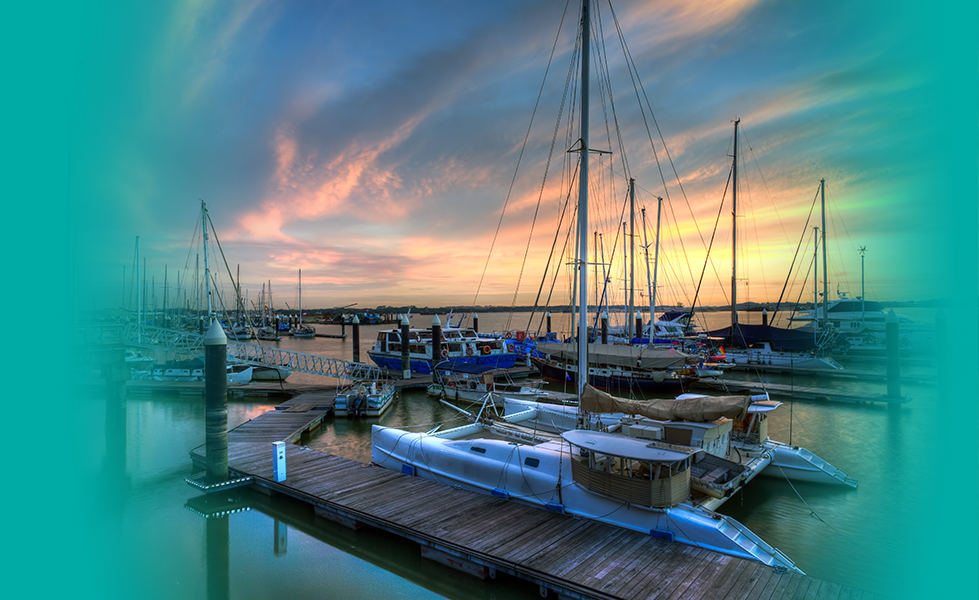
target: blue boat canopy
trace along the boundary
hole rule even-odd
[[[480,364],[458,361],[446,360],[436,364],[436,369],[443,372],[462,373],[477,375],[499,368],[492,364]]]

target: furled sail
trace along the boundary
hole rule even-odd
[[[591,366],[607,365],[647,369],[665,369],[682,367],[687,364],[694,364],[700,361],[699,357],[691,355],[668,348],[643,347],[624,345],[588,344],[588,361]],[[536,349],[555,359],[573,362],[577,362],[578,352],[576,344],[568,343],[542,343],[537,345]]]
[[[724,418],[740,421],[746,416],[751,400],[750,396],[724,396],[712,397],[708,396],[679,400],[656,400],[642,401],[619,398],[586,384],[580,400],[580,409],[589,412],[620,412],[632,415],[640,415],[657,420],[682,420],[698,422],[709,422]]]

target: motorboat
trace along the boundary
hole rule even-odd
[[[343,388],[337,393],[334,406],[334,414],[338,417],[379,417],[390,407],[395,397],[396,389],[392,381],[373,381],[368,384],[361,382],[352,384]]]
[[[444,361],[485,365],[498,369],[511,368],[519,356],[515,353],[508,350],[504,340],[478,335],[475,330],[467,328],[446,328],[441,330],[441,356],[433,357],[432,329],[409,329],[407,341],[409,348],[410,370],[416,374],[431,374],[433,362],[440,363]],[[387,329],[378,332],[376,341],[367,353],[374,363],[383,368],[400,372],[402,368],[402,341],[400,329]]]
[[[497,404],[502,406],[503,396],[525,399],[539,399],[547,396],[547,392],[542,389],[543,381],[525,382],[519,386],[510,380],[508,372],[502,369],[496,369],[490,365],[482,365],[452,361],[445,361],[438,364],[436,370],[438,381],[428,386],[427,391],[429,396],[455,401],[480,402],[489,394]],[[503,377],[504,381],[497,381],[497,377]]]

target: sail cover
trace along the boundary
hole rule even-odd
[[[581,395],[580,409],[589,412],[620,412],[632,415],[640,415],[657,420],[682,420],[698,422],[709,422],[724,418],[740,421],[746,416],[748,407],[751,403],[751,396],[721,396],[715,397],[705,396],[680,400],[656,400],[642,401],[620,398],[586,385]]]
[[[773,350],[779,350],[801,352],[817,349],[817,342],[812,332],[798,329],[787,329],[766,325],[747,325],[738,323],[732,337],[731,327],[714,330],[706,334],[711,337],[718,337],[727,339],[726,344],[736,347],[746,348],[755,343],[762,342],[769,342]]]
[[[641,347],[625,345],[588,344],[588,361],[591,366],[609,365],[634,368],[651,369],[662,369],[682,367],[686,364],[694,364],[700,361],[698,357],[686,354],[669,348]],[[555,359],[577,363],[578,354],[577,345],[570,343],[545,343],[537,345],[536,350],[542,352]]]

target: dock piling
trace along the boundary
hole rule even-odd
[[[893,398],[899,398],[901,395],[900,383],[899,330],[899,319],[892,308],[885,317],[886,337],[887,375],[887,396]]]
[[[401,335],[402,370],[402,376],[404,380],[411,379],[410,358],[409,322],[406,315],[402,315],[400,323]]]
[[[227,338],[218,320],[214,318],[204,339],[205,351],[205,423],[206,445],[206,484],[220,483],[228,480],[228,447],[227,424],[228,420],[227,397]]]
[[[432,372],[432,383],[438,383],[437,366],[439,362],[443,359],[442,352],[442,329],[439,317],[435,315],[432,322]]]
[[[353,353],[352,361],[356,363],[360,362],[360,322],[358,316],[354,315],[352,322],[352,331]]]

